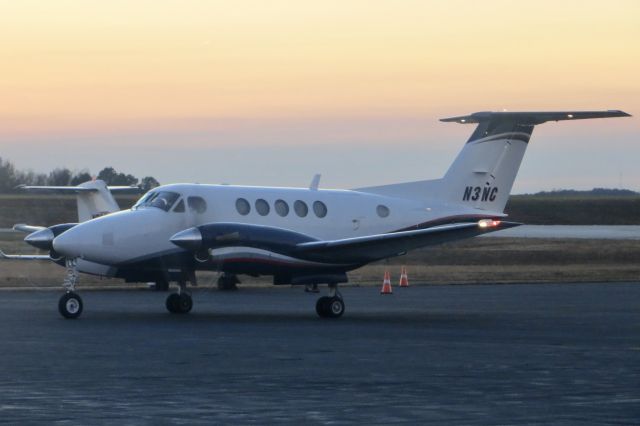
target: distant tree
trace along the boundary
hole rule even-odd
[[[65,168],[57,168],[50,172],[48,177],[47,184],[53,186],[65,186],[69,185],[72,177],[72,173],[69,169]]]
[[[142,190],[147,191],[154,188],[159,186],[160,184],[154,177],[150,176],[145,176],[147,177],[143,177],[140,181],[140,185],[139,185]]]
[[[15,167],[11,162],[4,160],[0,156],[0,192],[9,192],[13,190],[17,184],[16,179]]]
[[[120,186],[129,186],[138,184],[138,179],[134,176],[130,174],[119,173],[112,167],[106,167],[99,173],[97,178],[105,181],[107,185]]]
[[[70,185],[75,186],[76,186],[82,183],[92,180],[92,177],[90,173],[86,170],[82,170],[76,174],[71,178]]]
[[[102,180],[109,185],[110,184],[112,184],[112,182],[117,174],[114,168],[112,167],[106,167],[100,171],[97,176],[97,179]]]

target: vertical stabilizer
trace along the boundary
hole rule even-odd
[[[477,124],[477,127],[442,179],[427,180],[355,189],[358,191],[419,200],[441,200],[447,204],[468,207],[492,213],[502,213],[507,202],[527,146],[535,126],[548,121],[553,121],[616,117],[626,117],[630,114],[617,110],[603,111],[518,112],[479,112],[464,116],[442,119],[443,122],[455,122],[463,124]]]
[[[483,112],[440,120],[445,122],[476,123],[477,127],[441,181],[439,193],[441,198],[450,203],[462,204],[480,210],[495,212],[503,212],[512,189],[518,171],[535,125],[550,121],[628,116],[623,111],[565,111],[563,112]]]
[[[81,222],[121,210],[120,209],[112,194],[104,181],[99,180],[84,182],[77,187],[89,189],[86,191],[78,191],[77,196],[78,220]]]

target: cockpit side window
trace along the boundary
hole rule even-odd
[[[180,194],[174,192],[166,191],[159,191],[155,192],[152,192],[144,196],[139,202],[135,204],[134,209],[149,207],[159,208],[165,211],[169,211],[173,205],[177,200],[180,196]]]
[[[181,199],[173,210],[173,212],[180,213],[186,212],[185,211],[185,205],[183,200]]]
[[[148,192],[140,198],[135,204],[132,209],[136,209],[143,205],[147,202],[158,193],[152,192]]]

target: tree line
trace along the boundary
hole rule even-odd
[[[0,157],[0,193],[16,192],[19,185],[52,186],[74,186],[93,179],[94,176],[86,169],[80,171],[74,172],[66,168],[57,168],[48,173],[36,173],[30,170],[25,171],[16,169],[13,163]],[[112,167],[104,167],[95,177],[97,179],[105,181],[107,185],[116,186],[137,186],[145,191],[161,185],[153,176],[146,176],[139,179],[133,175],[118,172]]]

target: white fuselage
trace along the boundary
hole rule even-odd
[[[172,235],[184,229],[210,223],[229,222],[269,226],[291,230],[322,240],[340,239],[392,232],[446,217],[463,215],[480,216],[477,211],[459,206],[449,206],[421,200],[399,198],[349,190],[315,190],[299,188],[282,188],[192,184],[174,184],[155,188],[152,193],[166,192],[178,194],[168,211],[152,206],[142,206],[115,213],[80,224],[56,238],[54,245],[56,251],[67,256],[111,266],[116,266],[142,260],[156,256],[183,251],[168,240]],[[206,206],[202,209],[202,203],[189,203],[194,197],[203,200]],[[304,209],[295,209],[303,202],[307,211],[305,216]],[[245,207],[249,206],[249,211],[239,209],[239,202]],[[177,208],[182,202],[184,209]]]

